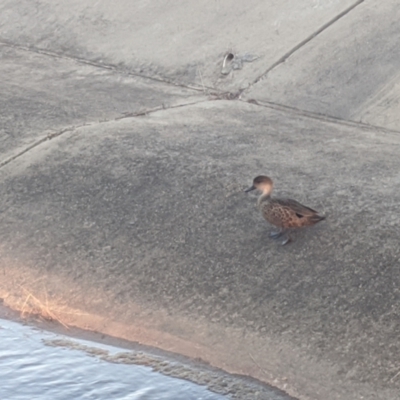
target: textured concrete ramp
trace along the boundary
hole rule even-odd
[[[395,1],[268,1],[228,2],[100,1],[0,0],[0,107],[0,298],[17,309],[37,312],[66,323],[144,343],[205,360],[228,371],[256,377],[304,400],[399,400],[400,368],[398,359],[400,320],[399,230],[400,212],[399,58],[397,48],[399,11]],[[242,192],[260,172],[274,177],[277,194],[290,196],[328,215],[328,219],[315,227],[296,233],[290,246],[280,247],[268,237],[268,226],[255,209],[255,197]],[[247,54],[260,57],[222,76],[222,58],[229,50],[239,59]]]
[[[151,80],[116,73],[106,69],[101,69],[61,57],[55,57],[15,48],[8,46],[0,45],[0,73],[3,78],[0,81],[0,104],[1,108],[0,119],[0,165],[20,153],[65,129],[73,129],[73,127],[116,118],[121,118],[127,115],[143,112],[156,108],[170,107],[205,99],[202,94],[179,87],[175,87]]]
[[[364,2],[304,46],[283,63],[279,65],[254,86],[247,95],[250,98],[282,104],[304,110],[336,117],[382,126],[399,130],[400,66],[400,55],[398,51],[398,40],[400,33],[400,10],[398,0],[387,0],[382,2]]]
[[[379,135],[370,131],[296,116],[241,102],[216,101],[190,107],[153,113],[149,116],[83,127],[38,146],[1,169],[1,256],[5,280],[9,282],[20,272],[27,285],[35,286],[36,282],[27,282],[33,273],[53,281],[51,292],[73,307],[136,327],[140,317],[151,328],[208,348],[207,356],[214,363],[236,372],[249,373],[305,398],[320,399],[397,399],[399,387],[398,369],[400,276],[398,272],[398,225],[400,221],[400,139],[394,135]],[[259,172],[275,177],[277,193],[288,194],[328,215],[328,220],[313,228],[294,235],[295,242],[285,247],[279,246],[268,237],[268,227],[255,210],[255,199],[242,191]],[[194,354],[178,345],[174,350]]]
[[[235,90],[246,87],[262,74],[279,58],[345,10],[359,1],[351,0],[301,0],[268,1],[250,0],[245,2],[204,0],[199,2],[183,0],[168,2],[162,0],[142,1],[75,0],[71,1],[33,0],[1,0],[0,5],[0,38],[16,44],[47,50],[93,61],[100,64],[108,64],[140,74],[167,79],[181,83],[203,85]],[[226,76],[221,75],[223,57],[228,50],[241,55],[249,53],[260,57],[252,63],[244,63],[243,69]]]

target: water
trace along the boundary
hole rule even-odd
[[[87,400],[113,400],[221,400],[229,398],[213,392],[204,387],[185,380],[163,375],[149,367],[132,364],[123,364],[121,360],[129,360],[129,352],[110,346],[80,340],[70,339],[58,334],[42,331],[35,328],[10,321],[0,319],[0,399],[5,400]],[[160,365],[166,365],[162,361]]]

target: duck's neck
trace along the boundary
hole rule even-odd
[[[269,202],[271,198],[270,193],[271,192],[266,192],[268,193],[262,193],[258,199],[258,206],[262,205],[260,204],[264,202]]]

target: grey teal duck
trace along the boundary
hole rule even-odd
[[[273,188],[273,183],[272,179],[266,176],[257,176],[253,181],[253,185],[244,192],[249,192],[256,189],[262,192],[258,200],[257,205],[263,216],[269,223],[278,228],[278,230],[271,232],[271,237],[275,239],[282,239],[281,245],[285,245],[291,240],[288,234],[288,230],[314,225],[327,217],[319,215],[317,211],[305,206],[294,200],[290,199],[284,199],[272,198],[271,195]]]

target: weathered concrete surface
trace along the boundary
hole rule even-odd
[[[359,120],[366,123],[378,126],[382,126],[399,131],[400,129],[400,74],[389,74],[390,79],[387,80],[385,84],[363,103],[359,110],[350,117],[355,120]]]
[[[381,2],[364,2],[304,46],[293,55],[269,73],[248,92],[247,97],[283,104],[305,110],[341,118],[382,126],[393,129],[399,129],[400,67],[400,55],[398,51],[398,38],[400,34],[400,8],[397,0],[388,0]]]
[[[0,1],[0,40],[9,44],[0,46],[1,97],[0,242],[0,296],[24,311],[32,301],[40,312],[86,328],[142,342],[194,357],[200,357],[229,371],[250,375],[277,386],[302,399],[398,399],[400,379],[399,350],[399,184],[399,134],[345,122],[301,116],[304,110],[397,129],[398,91],[398,55],[392,41],[398,32],[398,11],[393,1],[360,4],[347,14],[333,21],[347,7],[360,3],[351,1],[249,2],[244,5],[206,1],[200,4],[135,2],[136,9],[126,8],[126,2],[104,2],[8,1]],[[276,181],[276,189],[328,214],[328,221],[295,236],[295,242],[283,249],[268,239],[268,228],[254,208],[255,198],[241,192],[258,173],[269,173]],[[266,108],[241,102],[205,101],[206,85],[234,91],[258,79],[274,65],[270,72],[241,97],[299,108],[297,113],[287,107]],[[222,78],[220,74],[221,59],[228,46],[235,52],[258,54],[261,58]],[[128,75],[126,71],[198,86],[194,91]],[[166,110],[135,118],[117,118],[165,105]],[[313,38],[280,63],[295,47],[318,32]],[[199,101],[204,103],[175,109],[171,106]],[[333,25],[319,32],[329,20]]]
[[[152,318],[153,309],[170,314],[157,328],[188,341],[200,337],[221,360],[233,351],[240,355],[235,360],[245,371],[252,354],[260,368],[276,378],[286,376],[287,382],[276,381],[306,399],[397,399],[400,386],[398,358],[400,318],[399,234],[400,210],[400,137],[296,116],[241,102],[215,101],[185,108],[162,111],[144,117],[83,127],[40,145],[1,170],[1,227],[2,261],[6,280],[16,272],[4,260],[12,260],[42,276],[56,276],[60,282],[56,291],[74,307],[129,324],[135,324],[137,307],[142,307],[142,318]],[[295,235],[295,242],[283,248],[269,239],[267,226],[254,208],[255,198],[242,192],[258,173],[268,173],[276,179],[276,189],[279,194],[289,194],[330,216],[325,223]],[[241,342],[233,341],[235,331],[244,329]],[[203,321],[213,322],[218,328],[202,328]],[[181,317],[187,318],[185,326],[178,323]]]
[[[118,73],[114,71],[83,64],[70,59],[49,56],[33,52],[0,45],[0,73],[2,77],[0,81],[0,163],[10,158],[51,134],[63,129],[90,123],[117,118],[158,107],[169,107],[201,100],[205,98],[203,94],[180,87],[171,86],[164,83]]]
[[[0,39],[10,41],[15,44],[31,46],[97,62],[114,65],[141,74],[171,79],[176,82],[212,86],[234,90],[246,87],[259,76],[279,58],[349,7],[359,2],[355,0],[301,0],[268,1],[250,0],[245,2],[205,0],[198,2],[182,0],[172,2],[158,1],[134,1],[118,0],[111,3],[107,0],[72,0],[67,2],[50,0],[1,0],[0,5]],[[250,53],[260,56],[258,61],[245,64],[242,71],[238,70],[226,77],[220,75],[224,53],[228,51],[241,54]]]

